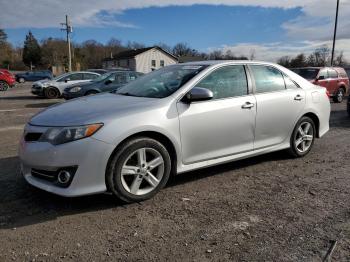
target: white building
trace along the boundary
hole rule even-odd
[[[166,66],[178,63],[178,59],[173,55],[167,52],[159,47],[155,46],[153,47],[131,50],[124,51],[117,54],[112,58],[108,58],[104,59],[103,64],[103,68],[107,69],[114,68],[128,68],[135,71],[143,73],[148,73],[152,71],[160,68]]]

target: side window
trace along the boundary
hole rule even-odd
[[[228,66],[220,68],[211,73],[202,80],[195,86],[199,87],[206,88],[212,91],[214,95],[214,99],[233,97],[247,95],[248,86],[247,81],[246,75],[244,66]]]
[[[331,69],[329,69],[328,72],[329,78],[338,78],[338,74],[335,70]]]
[[[116,81],[114,81],[118,84],[125,84],[127,81],[126,76],[127,75],[123,73],[121,74],[117,74],[116,73],[115,78]]]
[[[299,87],[294,81],[289,78],[291,77],[289,77],[285,75],[284,74],[285,85],[287,89],[298,89]]]
[[[98,75],[92,74],[84,73],[84,80],[90,80],[94,79],[98,77]]]
[[[273,67],[267,66],[256,65],[252,65],[251,68],[255,82],[256,89],[256,93],[261,93],[278,91],[285,90],[285,83],[282,75],[281,72]]]
[[[327,69],[324,69],[320,70],[320,71],[318,75],[318,77],[323,76],[325,80],[326,79],[330,77],[328,77],[328,73]]]
[[[137,77],[138,76],[134,73],[129,73],[129,81],[127,82],[135,80]]]
[[[81,73],[75,73],[77,74],[72,74],[67,77],[68,79],[69,77],[70,81],[75,81],[84,79],[83,78],[83,74]]]

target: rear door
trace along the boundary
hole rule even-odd
[[[277,68],[266,65],[250,65],[249,68],[254,81],[254,90],[257,106],[255,134],[254,149],[259,149],[280,144],[287,139],[289,142],[289,135],[292,131],[297,120],[301,112],[305,105],[305,91],[299,87],[288,77],[282,73]]]
[[[328,71],[329,82],[328,85],[328,90],[330,94],[335,94],[337,92],[338,88],[338,82],[339,80],[337,71],[331,68],[329,68]]]
[[[248,93],[248,83],[244,65],[233,65],[221,67],[210,73],[196,85],[197,87],[206,88],[212,91],[214,95],[213,99],[208,101],[194,102],[189,104],[181,101],[177,103],[177,107],[179,116],[183,163],[187,164],[217,158],[253,150],[254,133],[256,109],[255,104],[255,96]]]

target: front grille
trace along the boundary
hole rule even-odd
[[[33,132],[29,132],[31,133],[27,133],[24,138],[26,142],[34,142],[39,140],[43,133]]]

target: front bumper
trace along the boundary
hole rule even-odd
[[[76,92],[72,93],[70,92],[64,91],[62,95],[63,98],[67,100],[68,100],[84,96],[85,95],[81,92]]]
[[[112,145],[106,143],[95,139],[91,137],[60,145],[55,146],[45,142],[26,142],[22,136],[19,149],[19,156],[21,164],[21,171],[25,179],[29,184],[49,192],[62,196],[71,197],[103,192],[106,192],[105,173],[108,160],[114,149]],[[51,181],[47,179],[41,179],[32,172],[38,170],[43,170],[54,173],[65,167],[76,167],[75,173],[69,186],[65,188],[58,186],[57,181]],[[25,133],[43,133],[48,127],[42,127],[27,125]]]
[[[40,86],[34,85],[33,84],[31,91],[32,94],[42,96],[44,95],[44,88]]]

